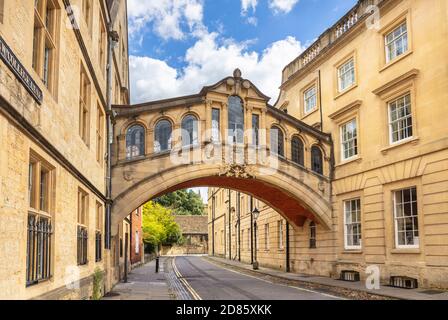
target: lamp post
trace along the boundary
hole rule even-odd
[[[232,207],[230,211],[231,213],[231,217],[230,221],[233,219],[235,221],[236,221],[236,211],[234,207]],[[237,249],[237,235],[235,231],[235,252]],[[232,224],[230,223],[229,224],[229,229],[233,228],[232,227]],[[230,242],[230,246],[232,246],[232,239],[230,239],[229,244]],[[230,260],[235,260],[231,257],[230,255]],[[236,227],[236,223],[238,222],[235,222],[235,227]]]
[[[254,249],[254,253],[253,270],[258,270],[259,267],[257,259],[257,220],[259,216],[260,213],[258,209],[256,208],[255,208],[252,213],[254,225],[254,246],[253,244]]]

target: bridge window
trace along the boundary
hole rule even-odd
[[[259,115],[255,114],[253,115],[252,116],[252,145],[257,146],[259,146],[259,123],[260,123],[259,119]]]
[[[167,120],[161,120],[156,124],[155,131],[154,152],[156,153],[166,151],[171,149],[172,135],[172,127],[171,123]]]
[[[182,145],[185,146],[192,146],[190,145],[197,146],[198,144],[198,121],[196,117],[192,115],[188,115],[183,119],[182,124]]]
[[[272,153],[280,156],[284,156],[284,136],[282,130],[277,127],[273,126],[270,131],[271,147],[271,151]]]
[[[215,108],[213,108],[212,111],[212,142],[219,142],[220,140],[220,110]]]
[[[319,147],[315,146],[313,146],[311,150],[311,170],[319,174],[323,174],[323,159],[322,152]]]
[[[230,96],[228,102],[229,107],[228,112],[228,126],[229,134],[228,132],[229,138],[228,136],[229,143],[244,143],[244,110],[242,100],[237,96]]]
[[[127,130],[126,139],[126,147],[127,159],[131,159],[136,157],[143,156],[145,152],[145,129],[140,125],[134,125]]]
[[[291,143],[292,160],[293,162],[302,166],[304,165],[304,145],[302,141],[299,137],[293,137]]]
[[[314,221],[312,221],[309,226],[309,248],[312,248],[310,249],[316,248],[316,225]]]

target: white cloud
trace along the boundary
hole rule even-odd
[[[300,0],[269,0],[269,6],[274,12],[275,13],[289,13],[299,1]]]
[[[258,25],[258,19],[256,17],[252,16],[253,17],[248,17],[246,21],[247,23],[251,25],[256,26]]]
[[[246,23],[251,24],[249,25],[257,26],[258,22],[258,20],[255,16],[255,12],[258,4],[258,0],[241,0],[241,16],[246,17]],[[251,11],[253,15],[249,15],[249,11]]]
[[[258,4],[258,0],[241,0],[241,10],[243,15],[247,14],[248,11],[251,10],[254,12],[256,11],[256,8]]]
[[[129,27],[129,32],[131,37],[141,36],[140,31],[151,23],[155,33],[161,38],[166,40],[171,39],[180,40],[185,37],[185,27],[189,28],[188,32],[200,33],[204,30],[203,21],[203,0],[162,0],[154,1],[128,0]]]
[[[244,77],[252,81],[262,92],[271,97],[274,102],[277,98],[278,88],[281,82],[281,72],[285,65],[297,56],[303,49],[299,42],[293,36],[273,43],[260,54],[248,49],[248,42],[237,42],[227,39],[220,41],[217,33],[208,33],[201,36],[192,47],[187,50],[185,57],[186,66],[181,70],[177,70],[169,65],[164,61],[142,56],[130,56],[132,102],[137,103],[198,93],[203,86],[212,84],[232,74],[233,70],[238,67],[242,70]]]

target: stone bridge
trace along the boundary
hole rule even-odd
[[[115,132],[113,148],[112,187],[113,202],[112,221],[114,226],[131,212],[149,200],[175,190],[193,187],[206,186],[229,188],[252,195],[275,209],[294,226],[302,226],[308,218],[327,228],[331,227],[331,185],[333,150],[330,136],[269,105],[269,98],[259,91],[251,81],[243,79],[238,68],[233,75],[201,90],[199,94],[129,106],[114,106],[115,120]]]

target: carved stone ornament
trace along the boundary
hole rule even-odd
[[[130,170],[127,170],[123,171],[123,177],[125,181],[129,182],[133,180],[133,172]]]
[[[231,164],[225,164],[220,171],[219,176],[222,176],[236,178],[247,179],[254,178],[254,175],[252,171],[247,165]]]

